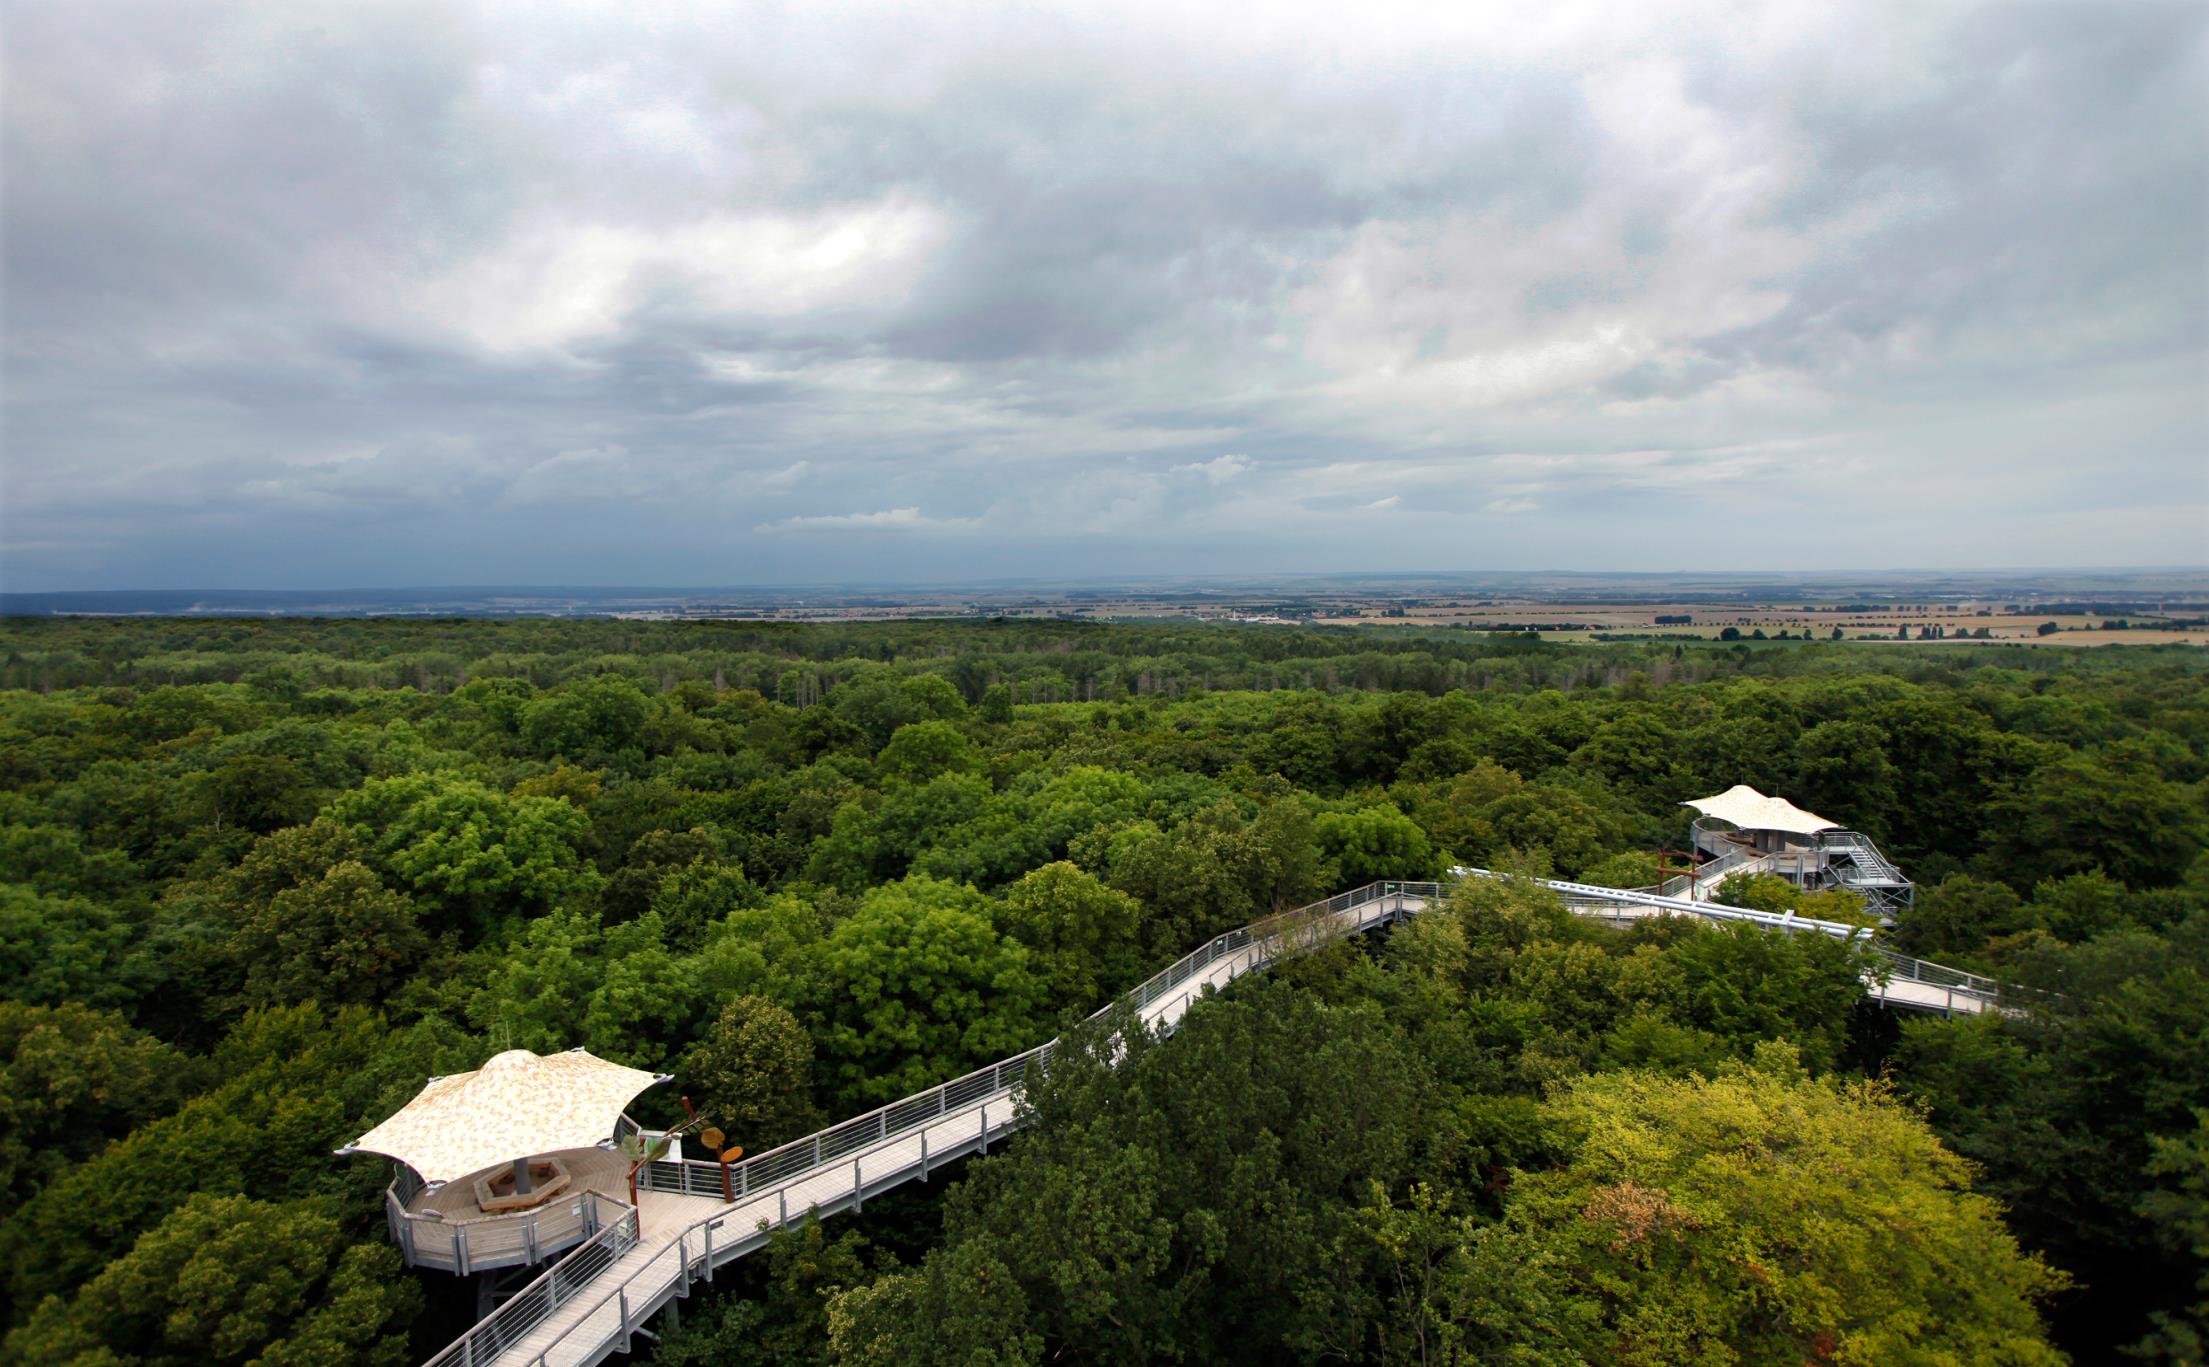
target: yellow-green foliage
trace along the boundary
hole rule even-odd
[[[1578,1138],[1571,1159],[1557,1170],[1523,1174],[1514,1182],[1502,1222],[1475,1234],[1465,1274],[1480,1299],[1470,1332],[1501,1335],[1528,1346],[1516,1361],[1545,1364],[1602,1360],[1637,1367],[1690,1363],[1759,1365],[2056,1364],[2065,1359],[2046,1342],[2035,1305],[2063,1286],[2065,1278],[2019,1250],[1993,1201],[1969,1191],[1970,1166],[1941,1145],[1923,1121],[1877,1080],[1810,1079],[1786,1045],[1773,1044],[1714,1078],[1672,1078],[1629,1071],[1591,1075],[1563,1087],[1547,1109],[1553,1124]]]

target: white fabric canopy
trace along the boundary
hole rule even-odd
[[[432,1079],[405,1107],[348,1147],[393,1157],[415,1169],[428,1182],[443,1182],[518,1159],[569,1149],[591,1147],[607,1141],[629,1101],[661,1077],[609,1062],[579,1050],[543,1056],[517,1049],[495,1055],[477,1071]]]
[[[1807,835],[1838,828],[1838,824],[1801,809],[1783,798],[1768,796],[1747,785],[1737,785],[1721,794],[1682,803],[1708,816],[1729,822],[1738,828],[1749,830],[1767,830]]]

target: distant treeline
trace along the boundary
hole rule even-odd
[[[2048,652],[2010,645],[1932,655],[1858,645],[1803,651],[1718,651],[1691,641],[1624,642],[1594,648],[1542,641],[1529,631],[1482,632],[1268,627],[1221,624],[1120,625],[1076,621],[936,620],[896,623],[633,622],[595,619],[15,619],[0,624],[0,686],[40,692],[88,686],[258,682],[296,691],[363,687],[450,691],[476,678],[517,678],[543,688],[574,678],[613,673],[662,691],[687,680],[748,689],[793,705],[809,705],[839,683],[873,667],[941,675],[973,704],[991,684],[1008,684],[1020,702],[1103,701],[1236,689],[1407,692],[1570,690],[1624,683],[1638,675],[1652,683],[1875,670],[1921,680],[1951,678],[1988,665],[2039,673],[2120,667],[2107,657],[2054,659]],[[2178,649],[2158,658],[2163,668],[2209,669],[2203,652]]]

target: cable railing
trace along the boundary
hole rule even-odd
[[[714,1233],[749,1204],[786,1195],[802,1178],[812,1183],[839,1164],[851,1165],[850,1201],[857,1203],[865,1188],[865,1159],[920,1134],[920,1173],[927,1174],[929,1128],[980,1107],[975,1136],[985,1150],[991,1136],[1021,1124],[1014,1097],[1032,1069],[1046,1069],[1058,1044],[1054,1040],[744,1161],[727,1165],[699,1160],[658,1160],[637,1171],[638,1190],[713,1199],[723,1207],[692,1222],[584,1310],[524,1363],[545,1367],[553,1350],[584,1325],[608,1319],[604,1343],[624,1342],[678,1282],[687,1290],[694,1262],[702,1257],[707,1276],[716,1260]],[[1124,1005],[1139,1015],[1178,992],[1191,999],[1211,983],[1215,967],[1228,959],[1230,978],[1406,914],[1410,898],[1427,905],[1449,891],[1451,883],[1384,880],[1215,936],[1091,1015],[1093,1021]],[[427,1367],[480,1367],[515,1346],[558,1308],[580,1301],[592,1280],[639,1244],[637,1211],[622,1205],[623,1219],[586,1242],[430,1361]],[[1862,945],[1871,951],[1879,978],[1929,984],[1991,1004],[2002,989],[1991,979],[1905,956],[1872,942],[1866,927],[1561,881],[1530,880],[1576,902],[1630,903],[1715,921],[1740,921],[1790,933],[1818,933]],[[788,1222],[790,1204],[784,1199],[758,1223],[761,1229]],[[1480,869],[1452,868],[1453,879],[1516,877]],[[601,1346],[577,1360],[594,1362],[612,1348]],[[723,1241],[720,1257],[736,1256],[736,1246]],[[1375,917],[1361,909],[1391,903]]]
[[[459,1339],[426,1361],[425,1367],[475,1367],[486,1364],[525,1338],[559,1307],[578,1297],[589,1283],[637,1245],[642,1233],[637,1209],[587,1193],[592,1202],[601,1202],[615,1213],[606,1225],[485,1317]]]
[[[1773,867],[1774,855],[1744,848],[1734,848],[1688,874],[1675,877],[1660,888],[1660,895],[1702,901],[1709,889],[1738,873],[1759,871]]]
[[[1804,917],[1791,913],[1773,913],[1563,880],[1531,879],[1533,883],[1559,893],[1569,901],[1597,901],[1630,904],[1713,920],[1746,922],[1777,930],[1820,933],[1844,940],[1867,936],[1868,928],[1854,924]],[[1518,876],[1459,865],[1450,871],[1455,875],[1502,880]]]
[[[638,1171],[638,1189],[742,1203],[832,1165],[865,1157],[867,1151],[903,1140],[936,1121],[976,1105],[1010,1098],[1031,1067],[1047,1066],[1055,1040],[743,1161],[727,1165],[696,1160],[659,1160]],[[1247,953],[1251,969],[1354,932],[1365,924],[1361,916],[1344,925],[1342,913],[1395,898],[1439,896],[1443,885],[1431,882],[1376,882],[1220,935],[1175,961],[1091,1016],[1097,1020],[1123,1004],[1139,1014],[1183,988],[1224,959]],[[432,1359],[428,1367],[489,1364],[562,1305],[578,1300],[587,1283],[612,1263],[594,1238]],[[573,1324],[589,1323],[611,1305],[619,1310],[620,1334],[634,1324],[627,1288],[672,1250],[686,1276],[691,1238],[728,1219],[724,1209],[688,1225],[665,1249],[582,1312]],[[1010,1104],[996,1127],[984,1117],[983,1136],[1014,1121]],[[626,1208],[632,1233],[622,1252],[635,1247],[636,1211]],[[558,1338],[527,1361],[542,1365]],[[524,1297],[528,1307],[502,1319]],[[581,1258],[580,1275],[562,1275]]]
[[[724,1198],[723,1165],[695,1160],[661,1161],[638,1175],[640,1189],[739,1200],[795,1175],[853,1155],[862,1148],[899,1135],[993,1093],[1011,1089],[1030,1064],[1047,1061],[1054,1041],[727,1167],[727,1194]],[[1315,904],[1287,911],[1219,936],[1192,951],[1091,1015],[1096,1020],[1122,1004],[1140,1013],[1225,957],[1258,943],[1267,947],[1262,963],[1348,933],[1335,925],[1342,912],[1393,896],[1438,896],[1443,885],[1431,882],[1376,882]]]
[[[1911,957],[1876,943],[1870,947],[1885,964],[1890,977],[1949,988],[1991,1001],[2007,992],[2014,995],[2018,990],[1990,978]]]
[[[1812,932],[1862,944],[1869,950],[1883,979],[1923,983],[1945,988],[1992,1005],[2006,992],[2016,996],[2017,992],[1993,979],[1908,956],[1875,941],[1871,927],[1798,916],[1793,913],[1774,913],[1555,880],[1531,880],[1576,902],[1598,901],[1630,904],[1717,921],[1736,921],[1791,933]],[[1514,876],[1463,866],[1452,869],[1452,874],[1500,879]]]

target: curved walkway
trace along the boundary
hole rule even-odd
[[[631,1347],[648,1319],[677,1303],[718,1268],[765,1246],[773,1230],[805,1218],[861,1208],[866,1199],[911,1180],[925,1181],[942,1164],[986,1149],[1018,1124],[1015,1097],[1029,1066],[1046,1066],[1055,1044],[1048,1044],[735,1165],[663,1161],[640,1172],[640,1195],[660,1197],[639,1227],[620,1226],[577,1248],[431,1360],[426,1367],[589,1367]],[[1171,1032],[1202,993],[1293,953],[1412,916],[1438,901],[1449,885],[1435,883],[1377,883],[1224,935],[1193,951],[1122,998],[1146,1025]],[[1578,913],[1615,922],[1668,913],[1750,922],[1771,930],[1855,939],[1866,934],[1860,927],[1552,880],[1541,880]],[[1875,949],[1885,962],[1865,974],[1866,996],[1898,1008],[1967,1014],[1996,1008],[1997,983]],[[1500,877],[1483,869],[1455,869],[1456,877]]]

